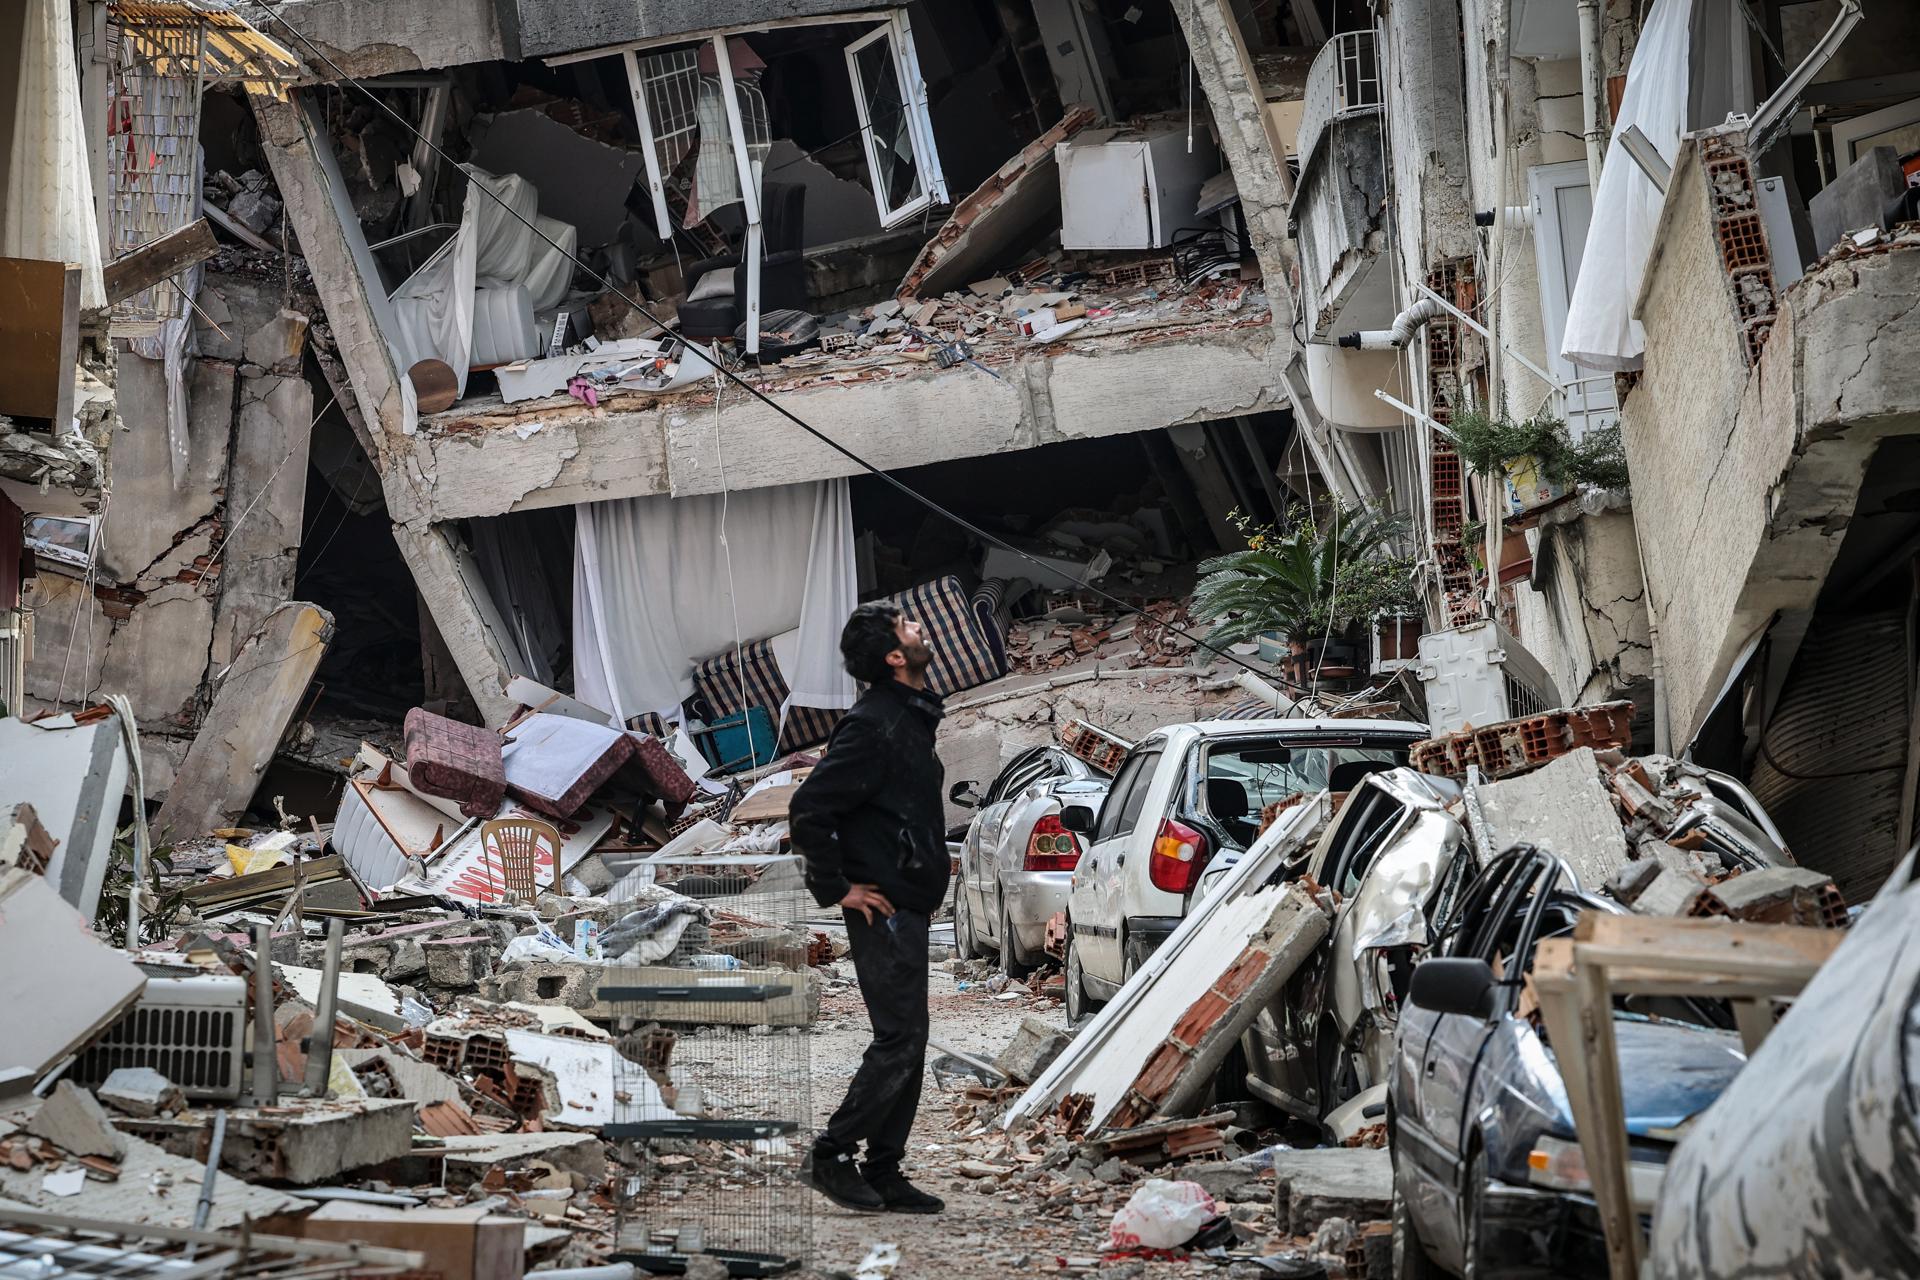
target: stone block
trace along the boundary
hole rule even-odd
[[[1379,1148],[1340,1148],[1336,1147],[1274,1153],[1273,1169],[1275,1181],[1275,1218],[1282,1232],[1296,1236],[1312,1236],[1323,1221],[1336,1216],[1357,1224],[1391,1217],[1392,1171],[1389,1151]]]
[[[1218,1200],[1239,1204],[1265,1200],[1273,1193],[1265,1170],[1236,1161],[1212,1161],[1188,1164],[1179,1169],[1180,1179],[1197,1183]]]
[[[127,1140],[114,1127],[111,1119],[94,1095],[66,1080],[62,1080],[26,1125],[28,1134],[44,1139],[68,1154],[76,1156],[96,1156],[117,1161],[126,1156]]]
[[[488,980],[482,994],[493,1000],[539,1005],[557,1005],[579,1010],[591,1010],[597,1001],[597,986],[605,979],[606,969],[602,966],[582,963],[538,961],[506,968]]]
[[[149,1067],[127,1067],[114,1070],[94,1093],[99,1100],[125,1114],[138,1117],[153,1117],[167,1111],[182,1110],[186,1106],[183,1092],[159,1072]]]
[[[1033,1015],[1024,1017],[1016,1034],[995,1060],[996,1067],[1009,1078],[1024,1084],[1032,1084],[1067,1046],[1071,1038],[1068,1033]]]
[[[490,938],[471,936],[431,939],[421,945],[425,955],[428,981],[435,986],[464,989],[472,987],[492,972],[495,947]]]

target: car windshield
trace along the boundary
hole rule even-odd
[[[1356,745],[1352,743],[1294,743],[1282,745],[1271,741],[1217,745],[1209,751],[1207,766],[1209,802],[1217,811],[1220,794],[1236,785],[1245,792],[1245,813],[1257,816],[1266,805],[1298,793],[1329,789],[1349,790],[1368,771],[1367,765],[1384,768],[1406,763],[1404,748]],[[1346,765],[1359,765],[1359,769],[1342,769]]]

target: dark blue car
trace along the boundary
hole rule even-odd
[[[1490,862],[1463,894],[1430,958],[1416,968],[1401,1020],[1389,1091],[1388,1122],[1395,1181],[1395,1275],[1406,1280],[1452,1272],[1467,1277],[1604,1277],[1609,1274],[1604,1239],[1561,1078],[1524,981],[1539,940],[1569,934],[1581,911],[1620,911],[1619,905],[1580,892],[1562,860],[1529,846],[1517,846]],[[1648,1214],[1680,1125],[1710,1105],[1745,1064],[1739,1036],[1707,1024],[1721,1020],[1713,1006],[1676,1007],[1672,1001],[1643,1013],[1616,1007],[1615,1020],[1636,1207]],[[1650,1015],[1678,1012],[1697,1021]]]

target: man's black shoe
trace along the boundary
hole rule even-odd
[[[885,1211],[892,1213],[935,1214],[943,1211],[946,1205],[942,1199],[916,1188],[902,1173],[894,1172],[875,1175],[866,1180],[866,1184],[882,1201]]]
[[[816,1149],[811,1158],[810,1185],[840,1207],[858,1212],[874,1213],[886,1211],[886,1204],[880,1194],[868,1185],[850,1156],[823,1153]]]

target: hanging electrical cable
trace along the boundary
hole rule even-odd
[[[917,504],[980,540],[1045,571],[1042,578],[1058,573],[1036,557],[979,526],[888,473],[788,409],[723,364],[719,355],[685,337],[677,327],[662,320],[632,295],[594,267],[543,232],[537,224],[483,184],[477,187],[509,216],[666,335],[692,349],[723,378],[866,473],[871,474]],[[334,83],[350,86],[409,135],[431,150],[443,165],[458,166],[458,162],[360,80],[345,72],[331,56],[262,0],[246,1],[305,51],[306,55],[331,71]],[[1274,679],[1304,693],[1304,687],[1260,670],[1237,655],[1198,636],[1185,627],[1153,617],[1143,609],[1091,583],[1081,583],[1081,589],[1123,613],[1171,631],[1226,662],[1267,679]]]

